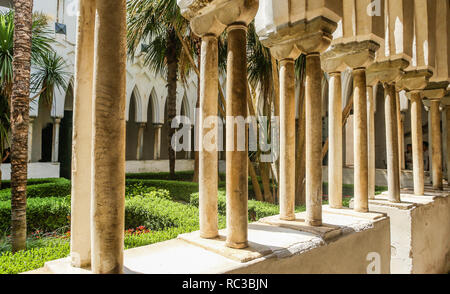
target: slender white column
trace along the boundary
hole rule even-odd
[[[433,188],[439,190],[443,190],[443,186],[442,165],[442,152],[441,133],[440,126],[441,114],[439,108],[440,104],[440,100],[430,100],[431,108],[431,123],[432,133],[431,131],[432,139],[431,155],[432,159],[432,174]]]
[[[125,200],[125,115],[126,93],[126,0],[96,0],[97,7],[95,49],[95,65],[94,104],[94,128],[92,160],[93,160],[92,177],[93,181],[92,198],[91,224],[92,272],[96,274],[118,274],[123,273],[123,267]]]
[[[145,123],[138,123],[138,129],[137,142],[136,159],[139,160],[143,160],[143,152],[144,136],[144,132],[146,128],[147,124]]]
[[[367,86],[367,112],[368,120],[367,118],[368,124],[368,199],[375,199],[375,184],[376,180],[375,151],[375,101],[373,93],[373,86]]]
[[[157,160],[159,160],[161,157],[161,136],[162,124],[154,124],[154,158],[152,159]]]
[[[247,73],[246,40],[247,26],[240,24],[233,24],[227,28],[228,36],[227,82],[226,121],[226,144],[227,148],[226,157],[226,185],[227,205],[226,209],[227,227],[227,233],[226,246],[233,248],[244,248],[248,246],[248,153],[247,138],[239,138],[238,128],[234,122],[234,119],[240,117],[245,118],[247,115]],[[245,139],[245,151],[239,151],[237,143]]]
[[[447,177],[449,185],[450,187],[450,105],[448,105],[445,107],[446,115],[446,130],[447,134],[446,139],[446,144],[447,150],[446,148],[447,154],[446,158],[447,164]]]
[[[330,73],[329,88],[329,123],[328,127],[329,131],[329,142],[328,165],[328,187],[329,203],[330,207],[338,209],[342,208],[342,172],[343,168],[342,123],[342,97],[341,74],[340,72]]]
[[[199,123],[200,133],[199,142],[200,146],[199,157],[199,193],[200,225],[200,236],[204,238],[214,238],[218,236],[218,172],[218,119],[217,115],[218,103],[218,54],[218,38],[214,35],[207,35],[202,37],[200,80],[200,119]],[[215,137],[213,141],[209,140],[205,142],[210,132],[215,132]]]
[[[70,254],[72,266],[77,267],[85,267],[91,265],[91,242],[90,219],[91,197],[91,170],[92,138],[92,119],[93,113],[92,108],[93,86],[94,43],[95,25],[95,12],[96,10],[95,1],[85,0],[80,0],[79,7],[77,42],[76,52],[75,71],[73,127],[73,144],[71,210],[71,237],[70,244],[71,250]]]
[[[367,118],[367,100],[366,77],[365,69],[363,68],[353,69],[353,83],[354,89],[353,93],[354,105],[354,172],[354,210],[360,212],[368,212],[368,161]]]
[[[294,59],[282,59],[280,62],[280,176],[279,180],[280,186],[280,218],[284,220],[295,220],[295,67],[295,63]]]
[[[60,126],[61,118],[54,118],[53,128],[52,147],[52,162],[58,162],[59,152],[59,140]]]
[[[305,95],[306,119],[306,224],[313,226],[322,226],[322,146],[322,109],[321,88],[322,74],[320,56],[319,52],[306,55],[306,91]]]
[[[384,83],[385,95],[385,114],[386,136],[387,163],[388,179],[388,197],[390,202],[400,202],[400,181],[398,151],[397,117],[395,97],[395,85]]]
[[[422,99],[420,91],[412,91],[410,95],[411,95],[411,128],[412,142],[413,168],[414,190],[414,195],[424,195],[424,169],[423,150],[422,117]]]
[[[30,117],[29,120],[28,137],[28,162],[32,162],[32,153],[33,147],[32,142],[33,144],[33,129],[35,117]]]

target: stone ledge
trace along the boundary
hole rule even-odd
[[[310,229],[303,225],[294,229],[281,227],[260,222],[249,224],[248,238],[250,247],[246,249],[235,249],[225,248],[225,241],[226,230],[221,230],[219,239],[213,240],[199,239],[199,232],[180,235],[178,238],[146,246],[131,249],[124,251],[124,274],[197,274],[252,273],[366,273],[367,263],[366,257],[369,252],[380,252],[382,259],[382,273],[389,273],[389,262],[384,260],[389,260],[389,241],[385,242],[389,235],[389,218],[381,217],[374,220],[348,215],[342,215],[323,212],[324,229]],[[90,273],[89,269],[77,269],[71,267],[69,258],[47,262],[44,269],[50,273],[60,273],[71,274]],[[327,239],[332,235],[326,235],[323,239],[323,232],[339,232],[335,237]],[[345,248],[354,248],[349,252],[342,253]],[[299,213],[298,218],[304,218],[304,213]]]

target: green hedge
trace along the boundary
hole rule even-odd
[[[36,198],[59,197],[63,197],[67,196],[71,194],[71,183],[69,180],[62,178],[58,179],[52,180],[46,183],[36,182],[29,182],[29,185],[27,187],[27,198]],[[0,201],[10,200],[11,196],[11,187],[6,189],[0,190]]]
[[[28,186],[33,185],[48,183],[58,182],[62,180],[59,178],[40,178],[38,179],[29,179],[27,180]],[[0,190],[2,189],[6,189],[11,188],[11,180],[2,180]]]
[[[190,194],[198,191],[198,184],[191,182],[165,181],[167,180],[148,180],[130,179],[126,179],[126,185],[129,186],[133,185],[140,184],[147,187],[154,187],[160,189],[168,190],[172,199],[174,200],[183,201],[188,203],[190,200]]]
[[[249,221],[256,221],[264,217],[275,215],[279,214],[279,206],[274,204],[252,200],[248,200],[248,211]],[[218,210],[219,214],[224,215],[226,214],[226,192],[222,190],[219,190],[218,197]],[[190,197],[190,204],[194,206],[198,207],[199,203],[199,193],[192,193]],[[305,211],[305,207],[303,206],[296,207],[296,212],[300,212]]]
[[[70,225],[70,212],[71,206],[70,197],[49,197],[47,198],[31,198],[27,200],[27,209],[26,213],[27,219],[27,229],[29,233],[37,230],[41,230],[46,232],[50,232]],[[10,231],[11,215],[11,202],[9,201],[0,201],[0,234],[5,233]]]

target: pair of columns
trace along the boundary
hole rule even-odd
[[[227,71],[226,130],[226,167],[227,227],[226,246],[233,248],[244,248],[248,246],[247,236],[248,218],[248,211],[247,207],[248,195],[248,143],[246,138],[245,147],[243,151],[236,150],[239,133],[233,119],[239,117],[247,118],[247,73],[246,42],[247,25],[240,23],[233,23],[227,27],[228,39]],[[214,238],[218,236],[218,211],[217,204],[218,182],[218,93],[218,43],[217,34],[209,33],[202,36],[200,80],[200,129],[199,176],[202,180],[199,185],[200,235],[204,238]],[[206,146],[206,140],[210,135],[211,130],[216,135],[213,141],[208,140],[208,146]]]
[[[424,169],[423,146],[423,135],[422,130],[423,126],[422,117],[422,101],[423,91],[411,91],[409,95],[411,100],[411,128],[412,138],[413,160],[414,193],[417,195],[424,195]],[[440,106],[440,100],[436,99],[432,99],[430,102],[430,120],[429,122],[431,126],[431,150],[428,151],[431,156],[432,165],[432,175],[433,189],[439,190],[443,190],[442,154],[442,150],[440,122],[441,117],[439,108]]]
[[[372,88],[366,86],[366,68],[357,68],[352,70],[353,80],[353,93],[354,133],[354,199],[355,203],[354,207],[355,211],[364,212],[368,211],[369,190],[374,192],[375,180],[375,158],[372,151],[374,147],[374,104]],[[343,164],[342,160],[343,156],[342,145],[342,103],[341,72],[330,72],[329,91],[329,156],[328,161],[329,203],[330,207],[338,209],[342,208],[342,172]],[[371,198],[375,195],[371,192]]]
[[[143,156],[144,134],[145,130],[147,127],[147,123],[137,123],[138,125],[137,146],[136,155],[136,159],[139,160],[143,160],[144,154]],[[163,124],[154,124],[154,155],[153,159],[156,160],[160,159],[161,137],[161,131]]]
[[[123,273],[125,166],[125,112],[126,90],[126,0],[79,0],[79,7],[74,97],[73,161],[72,172],[71,253],[72,266],[83,267],[91,264],[92,273]]]

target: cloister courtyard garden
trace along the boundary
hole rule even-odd
[[[450,272],[450,0],[0,0],[0,274],[28,274],[15,277],[43,274],[446,274]],[[268,289],[267,280],[196,281],[183,279],[170,286],[180,289]]]
[[[12,253],[10,241],[11,196],[10,181],[2,181],[0,193],[0,274],[15,274],[35,270],[44,266],[45,262],[66,257],[70,254],[70,206],[71,181],[63,178],[52,179],[28,179],[27,196],[27,229],[29,233],[27,239],[27,250]],[[198,191],[198,184],[192,182],[193,172],[177,172],[175,179],[170,180],[169,173],[128,174],[126,178],[125,209],[125,240],[124,245],[126,249],[143,246],[176,238],[180,234],[199,230]],[[255,200],[250,178],[249,188],[250,198],[248,206],[249,221],[253,222],[265,217],[277,214],[279,210],[279,205]],[[225,175],[221,173],[220,177],[218,202],[219,212],[219,228],[225,228],[226,201],[225,196]],[[353,192],[352,185],[344,185],[343,189],[344,199],[344,204],[347,208]],[[296,206],[296,212],[305,211],[305,206]],[[387,189],[386,187],[377,187],[377,194]],[[324,184],[325,195],[328,185]],[[327,201],[326,194],[324,200],[325,205]]]

